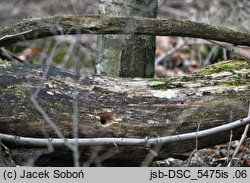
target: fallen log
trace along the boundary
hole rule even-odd
[[[130,138],[147,139],[182,134],[211,128],[247,117],[250,96],[250,85],[249,76],[250,64],[245,61],[231,61],[211,66],[196,73],[189,75],[165,79],[120,78],[93,76],[78,76],[73,73],[53,67],[48,67],[44,65],[12,64],[6,61],[1,61],[0,68],[0,133],[16,136],[16,142],[18,142],[18,136],[51,139],[59,137],[72,138],[75,124],[74,117],[79,121],[77,132],[78,138]],[[116,165],[134,166],[141,163],[154,146],[132,145],[100,145],[92,147],[91,144],[80,148],[82,162],[90,158],[92,152],[97,150],[101,154],[107,152],[114,153],[105,163],[120,162]],[[201,148],[227,142],[230,138],[230,130],[199,138],[198,142],[194,139],[162,144],[160,150],[156,154],[156,159],[163,159],[172,155],[191,151],[197,147]],[[22,146],[17,143],[10,143],[2,139],[2,142],[14,152],[14,156],[19,163],[33,152],[44,150],[40,148]],[[54,148],[54,153],[47,155],[43,154],[42,158],[51,160],[49,165],[57,166],[60,161],[65,158],[65,152],[71,151],[64,147]],[[233,139],[239,138],[245,127],[233,129]],[[60,159],[55,164],[51,163],[56,157]],[[38,165],[45,166],[40,158]],[[67,157],[70,161],[72,164],[72,158]]]

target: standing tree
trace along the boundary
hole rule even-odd
[[[123,77],[153,77],[154,75],[155,44],[155,36],[135,35],[99,35],[97,41],[97,56],[96,69],[98,74],[109,74],[118,76]],[[157,14],[157,0],[99,0],[99,8],[100,14],[108,15],[113,16],[135,16],[152,18],[156,18]]]

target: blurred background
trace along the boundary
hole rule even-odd
[[[37,40],[24,42],[5,47],[19,58],[35,64],[38,63],[47,64],[48,62],[55,66],[71,70],[74,68],[80,73],[91,74],[95,73],[96,35],[84,35],[72,36],[64,35]],[[224,60],[228,60],[235,57],[232,53],[215,45],[205,40],[197,39],[174,37],[169,37],[157,36],[157,43],[155,63],[155,69],[156,77],[164,77],[173,76],[181,74],[190,73],[202,67]],[[237,30],[248,32],[250,31],[250,0],[158,0],[158,18],[166,18],[187,19],[212,24],[216,24]],[[98,0],[45,0],[41,1],[33,0],[0,0],[0,16],[1,26],[7,26],[20,21],[25,18],[34,17],[41,17],[53,15],[72,14],[78,15],[87,14],[98,14]]]

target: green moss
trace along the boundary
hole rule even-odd
[[[15,94],[18,98],[23,99],[27,98],[26,97],[26,95],[22,88],[23,87],[19,85],[15,85]]]
[[[234,71],[242,69],[250,69],[250,65],[247,61],[239,60],[232,60],[230,61],[222,62],[212,65],[209,66],[199,70],[199,71],[195,72],[199,74],[206,75],[216,73],[225,72],[229,72],[234,73]]]
[[[170,81],[166,81],[162,83],[159,83],[149,86],[154,89],[160,89],[158,90],[163,89],[172,88],[171,82]]]
[[[50,85],[54,83],[55,82],[51,79],[45,79],[47,80],[43,83],[48,84]]]
[[[163,84],[156,84],[151,86],[152,88],[157,89],[165,89],[169,87],[170,86],[166,83],[161,83]]]
[[[10,66],[11,65],[10,61],[9,61],[5,59],[4,60],[0,59],[0,66]]]
[[[219,84],[219,85],[232,86],[240,86],[250,84],[250,80],[246,80],[236,79],[234,80],[226,81]]]
[[[149,78],[146,80],[151,81],[163,81],[167,79],[162,78]]]

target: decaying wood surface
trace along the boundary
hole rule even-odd
[[[11,153],[7,147],[0,141],[0,167],[4,167],[9,166],[7,167],[15,166],[15,162],[12,159]]]
[[[58,127],[65,137],[72,137],[74,101],[78,101],[79,119],[79,138],[117,137],[146,138],[167,136],[197,131],[198,125],[200,130],[206,129],[221,125],[247,116],[250,84],[249,79],[239,85],[235,83],[235,86],[219,85],[220,81],[226,82],[231,81],[234,74],[227,72],[201,76],[195,74],[158,81],[154,80],[136,78],[132,79],[92,76],[78,76],[51,66],[44,80],[42,77],[47,67],[43,65],[11,64],[2,60],[0,67],[0,133],[9,134],[19,136],[47,138],[57,137],[56,133],[29,99],[41,85],[42,86],[37,98],[37,102],[51,119]],[[100,153],[109,149],[117,154],[110,158],[114,161],[125,161],[131,165],[144,159],[150,149],[143,147],[129,146],[117,147],[115,145],[101,148]],[[172,154],[176,154],[193,150],[196,146],[196,140],[191,140],[163,145],[157,157],[163,159]],[[230,138],[230,132],[226,131],[222,133],[207,137],[199,138],[199,148],[228,142]],[[249,77],[249,69],[235,71],[239,80]],[[86,160],[94,147],[82,147],[82,158]],[[21,157],[15,144],[4,144],[16,152],[16,157]],[[243,129],[235,129],[233,139],[239,138]],[[166,89],[154,89],[166,85]],[[57,156],[63,152],[59,151]]]

